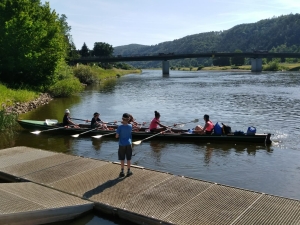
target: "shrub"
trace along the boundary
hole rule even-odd
[[[83,90],[84,88],[84,87],[77,78],[68,78],[70,79],[66,79],[59,81],[53,85],[49,88],[49,92],[52,96],[57,97],[67,97],[77,93]]]
[[[8,114],[4,111],[6,110],[0,110],[0,130],[2,131],[12,127],[16,125],[17,124],[16,122],[17,118],[17,114]]]
[[[90,66],[80,65],[78,67],[74,67],[73,70],[74,76],[78,78],[80,82],[86,84],[90,84],[94,83],[99,82],[99,80],[96,72]]]
[[[277,61],[273,61],[267,64],[268,65],[263,66],[263,71],[278,71],[279,69],[279,63]]]
[[[201,65],[197,68],[197,70],[201,70],[205,67]]]

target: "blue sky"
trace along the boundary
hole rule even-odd
[[[84,41],[91,50],[96,42],[105,42],[111,44],[113,47],[132,44],[154,45],[163,42],[181,38],[189,35],[212,31],[217,31],[226,30],[238,24],[251,23],[281,15],[300,13],[300,0],[205,0],[186,0],[184,1],[172,0],[68,0],[49,0],[51,9],[55,10],[59,14],[64,14],[68,17],[67,22],[72,28],[71,33],[77,49],[81,48]]]

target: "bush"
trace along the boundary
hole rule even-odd
[[[83,90],[84,88],[84,87],[77,78],[68,78],[70,79],[66,79],[59,81],[53,85],[49,88],[49,93],[54,97],[67,97],[77,93]]]
[[[80,65],[78,67],[74,67],[73,72],[75,77],[77,77],[81,83],[88,84],[90,84],[94,83],[99,82],[99,80],[96,72],[90,66]]]
[[[201,70],[205,67],[201,65],[201,66],[198,67],[197,70]]]
[[[2,131],[12,127],[16,125],[17,124],[16,122],[17,118],[17,114],[8,114],[4,111],[6,110],[0,110],[0,130]]]
[[[279,63],[277,61],[273,61],[267,64],[268,65],[263,66],[263,71],[278,71],[279,69]]]

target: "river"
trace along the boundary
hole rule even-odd
[[[134,147],[133,151],[137,154],[132,159],[133,164],[178,175],[182,175],[199,179],[300,200],[300,151],[299,147],[300,127],[299,121],[300,113],[300,78],[299,73],[283,72],[265,72],[261,73],[221,71],[170,71],[170,76],[161,76],[161,70],[143,70],[142,74],[132,74],[108,81],[102,85],[89,87],[78,96],[66,99],[56,99],[46,105],[26,114],[20,115],[20,119],[33,119],[37,120],[56,119],[61,121],[66,108],[70,109],[72,118],[91,119],[94,112],[99,112],[101,120],[108,121],[120,120],[124,112],[130,113],[140,122],[149,122],[154,116],[154,110],[160,111],[161,117],[161,122],[167,125],[199,119],[199,124],[204,125],[203,115],[208,113],[213,123],[222,122],[231,126],[233,131],[240,130],[245,132],[249,126],[255,126],[258,133],[272,133],[271,139],[274,143],[270,146],[234,143],[227,144],[221,143],[182,143],[174,141],[162,141],[150,140]],[[117,153],[118,143],[113,137],[104,137],[100,139],[93,139],[89,137],[74,138],[67,136],[51,135],[44,133],[38,136],[31,134],[27,131],[22,130],[17,133],[11,133],[0,140],[0,149],[15,146],[26,146],[111,161],[118,161]],[[99,215],[89,214],[68,224],[88,225],[97,224],[127,224],[123,221],[118,221]],[[184,128],[193,128],[198,123],[189,123]]]

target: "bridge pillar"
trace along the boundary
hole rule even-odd
[[[163,61],[162,62],[162,71],[163,75],[169,75],[169,61],[165,60]]]
[[[260,58],[251,58],[251,72],[261,72],[262,70],[262,59]]]

